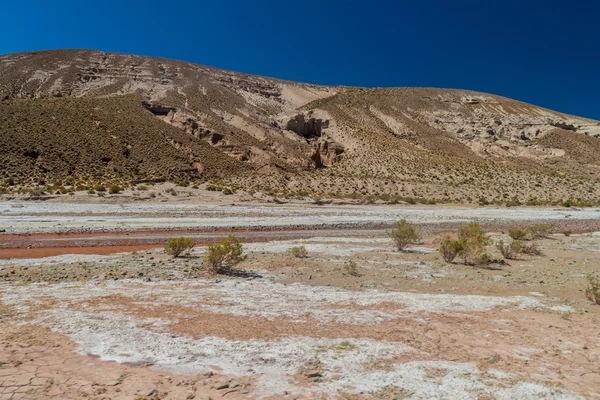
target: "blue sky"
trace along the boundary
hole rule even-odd
[[[116,1],[4,0],[0,13],[0,54],[33,50],[67,48],[86,48],[180,59],[244,72],[313,83],[376,87],[383,86],[416,86],[462,88],[498,94],[568,113],[600,119],[600,1],[482,0],[363,1],[323,0],[188,1],[176,0]]]

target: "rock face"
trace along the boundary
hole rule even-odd
[[[315,152],[311,158],[312,158],[315,163],[316,168],[332,167],[334,164],[340,160],[340,156],[344,153],[344,147],[338,143],[337,143],[326,138],[322,138],[312,143],[315,148]]]
[[[298,114],[287,122],[286,129],[294,132],[306,138],[315,137],[321,137],[322,133],[322,129],[326,129],[329,125],[329,121],[310,117],[306,121],[304,114]]]

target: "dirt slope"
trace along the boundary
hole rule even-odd
[[[369,89],[310,85],[254,76],[173,60],[81,50],[68,50],[13,54],[0,57],[0,150],[1,178],[21,186],[67,179],[87,184],[102,180],[169,179],[189,178],[216,179],[222,183],[286,195],[305,194],[324,196],[399,196],[465,202],[505,202],[514,199],[531,204],[576,199],[595,202],[600,199],[599,162],[595,155],[600,145],[600,124],[596,121],[574,117],[502,97],[463,90],[413,88],[387,88]]]

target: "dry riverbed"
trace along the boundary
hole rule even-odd
[[[524,256],[485,268],[444,263],[436,250],[441,236],[434,229],[427,232],[422,243],[402,254],[394,249],[384,230],[330,230],[327,234],[291,239],[269,237],[243,245],[248,256],[234,276],[207,276],[200,267],[205,246],[196,246],[190,256],[172,259],[159,248],[113,254],[76,254],[0,260],[0,399],[132,399],[145,398],[178,399],[314,399],[407,399],[559,399],[600,398],[600,306],[590,304],[585,298],[586,274],[600,272],[600,234],[591,231],[566,236],[558,233],[537,242],[544,255]],[[407,214],[423,223],[445,218],[457,224],[470,215],[462,210],[431,212],[386,208],[381,214],[391,219]],[[524,211],[488,222],[501,223],[535,219]],[[294,258],[287,250],[302,244],[308,251],[308,258]],[[543,210],[542,219],[566,217],[557,211]],[[592,224],[596,210],[584,210],[582,219]],[[5,207],[1,218],[15,218],[12,207]],[[499,230],[491,235],[493,240],[509,238]],[[349,262],[356,264],[356,274],[350,274]],[[474,218],[488,218],[476,212]],[[488,251],[500,257],[492,246]],[[501,209],[484,212],[500,214]]]

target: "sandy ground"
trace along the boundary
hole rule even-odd
[[[139,398],[194,399],[324,398],[355,399],[557,399],[600,398],[600,306],[590,304],[585,296],[586,274],[599,272],[600,233],[588,232],[568,236],[558,233],[538,242],[542,256],[524,256],[485,268],[444,263],[436,250],[440,235],[433,231],[407,253],[397,252],[383,230],[341,230],[323,236],[315,230],[313,236],[291,239],[270,237],[243,245],[248,256],[235,276],[209,276],[198,270],[205,247],[198,245],[188,257],[172,259],[161,250],[148,248],[114,254],[66,254],[39,258],[0,260],[0,399],[134,399]],[[522,220],[564,218],[564,210],[496,210],[484,209],[474,217],[501,223],[498,214]],[[440,208],[438,215],[427,207],[410,209],[413,220],[426,221],[469,217],[464,210]],[[5,207],[1,217],[27,216],[21,207]],[[294,258],[287,250],[301,244],[309,251],[306,258]],[[82,213],[54,208],[47,212],[49,217]],[[374,210],[367,211],[397,216],[406,210]],[[597,210],[582,210],[580,220],[591,219]],[[266,217],[285,219],[274,210],[263,212]],[[346,267],[353,260],[359,273],[351,275]],[[492,240],[509,239],[505,233],[491,233]],[[295,210],[307,219],[312,210]],[[489,251],[497,258],[498,252],[490,246]]]

